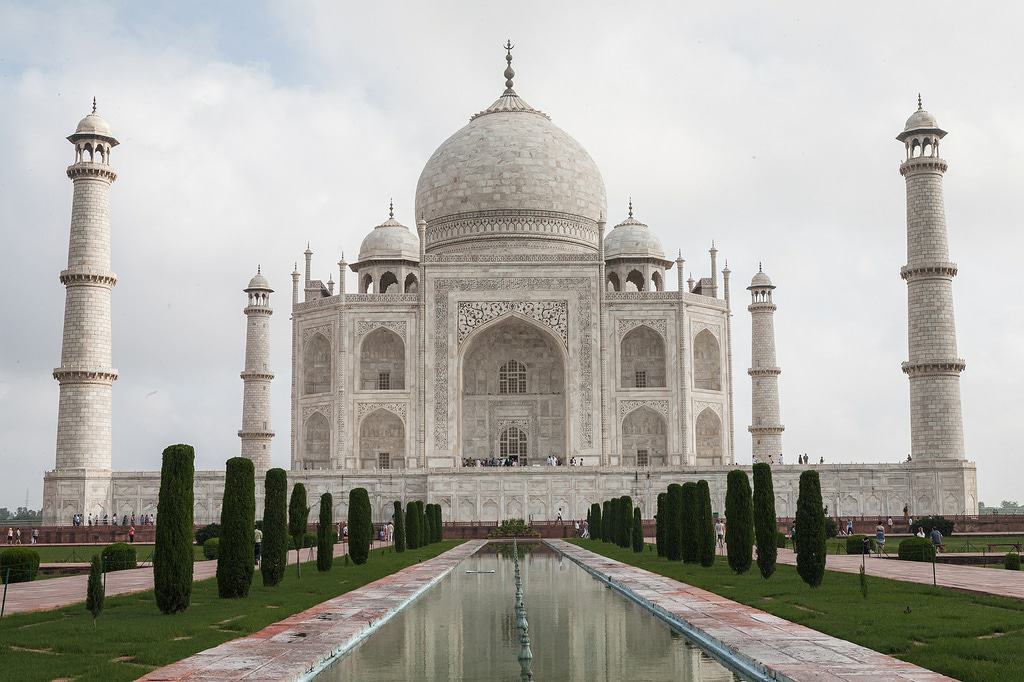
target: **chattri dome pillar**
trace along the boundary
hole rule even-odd
[[[910,117],[897,139],[905,144],[906,156],[899,169],[906,182],[907,261],[900,273],[908,288],[908,335],[909,359],[901,365],[909,379],[911,404],[911,453],[914,460],[965,459],[960,389],[960,374],[965,368],[965,361],[958,357],[951,281],[957,273],[957,265],[950,261],[942,182],[948,164],[939,156],[939,142],[947,133],[937,126],[936,118],[923,109],[919,95],[917,110]]]

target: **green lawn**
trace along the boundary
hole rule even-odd
[[[106,545],[84,546],[36,546],[26,545],[26,547],[39,553],[41,563],[78,562],[89,562],[94,554],[99,554]],[[138,561],[142,562],[148,560],[154,548],[152,544],[140,544],[135,544]],[[199,561],[205,560],[202,545],[193,545],[194,560]]]
[[[990,553],[987,549],[987,544],[994,544],[1019,543],[1024,542],[1024,536],[1018,535],[990,536],[962,536],[954,535],[944,538],[945,551],[949,553],[970,552],[983,552],[1001,556],[1012,549],[1008,547],[993,548]],[[827,540],[829,554],[845,554],[846,538],[838,537]],[[894,554],[898,548],[899,542],[907,538],[900,536],[889,536],[886,541],[887,553]]]
[[[168,617],[157,611],[152,591],[108,598],[103,613],[94,625],[83,604],[52,611],[4,617],[0,624],[0,668],[3,678],[25,682],[63,678],[109,682],[134,679],[151,670],[230,640],[259,630],[290,615],[451,549],[462,541],[451,540],[395,555],[390,549],[373,550],[370,560],[362,566],[346,565],[344,557],[336,557],[331,572],[317,573],[314,562],[303,564],[301,581],[296,578],[295,566],[290,566],[283,583],[273,588],[264,588],[257,570],[248,599],[226,600],[218,598],[215,578],[195,583],[190,607],[186,612]]]
[[[569,540],[595,552],[707,590],[823,632],[908,661],[955,678],[971,681],[1024,680],[1024,600],[966,594],[954,590],[868,577],[868,599],[863,599],[859,587],[859,575],[828,571],[820,588],[813,589],[802,583],[793,566],[781,565],[769,580],[762,579],[755,564],[748,574],[736,575],[728,567],[725,557],[718,557],[713,568],[665,561],[650,550],[640,554],[598,541]]]

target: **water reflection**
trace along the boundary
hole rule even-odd
[[[534,681],[669,680],[722,682],[740,679],[641,607],[609,589],[568,560],[540,545],[520,545],[520,562],[529,626]],[[509,551],[490,545],[462,563],[455,572],[386,624],[359,647],[318,677],[319,682],[405,680],[520,680],[520,639],[516,621],[514,571]],[[466,573],[491,570],[495,573]]]

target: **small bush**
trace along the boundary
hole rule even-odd
[[[210,537],[203,544],[203,554],[206,559],[210,560],[217,559],[219,555],[219,537]]]
[[[925,538],[912,537],[901,541],[898,547],[898,558],[907,561],[931,562],[935,555],[935,550],[931,541]]]
[[[195,537],[197,545],[205,546],[205,541],[211,538],[216,538],[220,536],[221,528],[219,523],[211,523],[195,531]]]
[[[36,575],[40,561],[38,553],[31,549],[20,547],[12,547],[0,551],[0,582],[8,582],[12,583],[33,581]]]
[[[923,528],[926,536],[930,535],[932,529],[937,528],[944,537],[948,537],[954,535],[954,522],[941,516],[929,516],[915,519],[915,526],[919,526]]]
[[[776,549],[784,549],[787,547],[787,543],[788,539],[785,533],[776,531]]]
[[[302,543],[301,548],[311,548],[317,546],[317,537],[315,534],[306,532],[302,536]],[[294,538],[289,538],[288,550],[296,550]]]
[[[1019,571],[1021,566],[1020,555],[1016,552],[1011,551],[1005,555],[1003,564],[1005,569]]]
[[[525,523],[524,519],[506,519],[498,526],[489,531],[488,536],[490,538],[529,537],[540,537],[540,533]]]
[[[835,519],[830,517],[826,517],[825,522],[825,528],[826,538],[834,538],[838,536],[838,527]]]
[[[124,543],[114,543],[103,548],[101,555],[104,572],[132,569],[137,568],[137,556],[135,548],[131,545]]]
[[[865,549],[864,541],[866,536],[862,535],[852,535],[845,538],[846,553],[851,555],[870,554],[874,549],[874,540],[870,538]]]
[[[90,571],[87,583],[87,591],[86,608],[92,615],[95,620],[100,614],[102,610],[105,596],[105,590],[102,577],[102,572],[101,560],[99,556],[94,555],[91,561]]]

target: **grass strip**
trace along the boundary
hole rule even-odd
[[[175,615],[162,615],[157,609],[152,591],[106,598],[102,615],[94,622],[82,604],[51,611],[5,616],[0,623],[0,656],[3,679],[15,679],[21,682],[62,679],[115,681],[133,680],[151,670],[256,631],[296,613],[445,552],[463,541],[451,540],[396,554],[388,548],[372,550],[370,559],[363,566],[347,565],[343,557],[336,557],[332,570],[323,574],[315,570],[315,562],[306,562],[301,579],[296,579],[293,565],[277,587],[264,588],[257,573],[248,598],[235,600],[218,598],[215,578],[195,582],[190,609]]]
[[[868,576],[868,598],[861,596],[858,575],[827,570],[822,586],[812,589],[802,582],[793,566],[779,564],[774,575],[765,581],[756,570],[738,576],[730,570],[725,557],[718,556],[712,568],[669,561],[649,549],[640,554],[598,541],[572,539],[571,542],[599,554],[714,593],[808,627],[964,681],[1024,680],[1024,601],[1011,598],[967,594],[947,588],[915,584]]]

